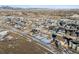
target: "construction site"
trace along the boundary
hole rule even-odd
[[[0,54],[78,54],[79,52],[79,9],[55,9],[35,8],[37,9],[33,8],[15,8],[7,6],[6,7],[4,6],[5,7],[0,7]]]

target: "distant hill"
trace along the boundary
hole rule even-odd
[[[19,8],[7,6],[1,6],[0,9],[5,9],[9,10],[7,9],[12,10],[19,10],[20,9],[20,10],[24,8],[20,8]]]

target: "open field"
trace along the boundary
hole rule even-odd
[[[19,54],[23,53],[22,54],[30,53],[28,54],[36,53],[34,54],[43,53],[51,53],[42,47],[36,44],[37,43],[32,41],[32,42],[27,41],[29,40],[27,39],[26,39],[18,35],[11,33],[10,35],[14,36],[13,37],[13,39],[9,40],[5,40],[1,42],[0,43],[0,53],[3,53],[1,54],[5,53],[6,55],[6,53],[10,54],[14,53],[12,54],[16,54],[21,53]],[[16,38],[17,36],[17,40]]]

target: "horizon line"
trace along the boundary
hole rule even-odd
[[[75,9],[73,8],[78,9],[79,9],[79,5],[0,5],[0,7],[5,6],[7,6],[17,8],[43,8],[56,9]]]

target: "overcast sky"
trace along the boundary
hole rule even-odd
[[[14,7],[27,8],[79,8],[79,5],[8,5]],[[8,6],[6,5],[0,5],[1,6]]]

